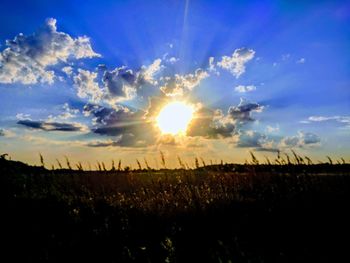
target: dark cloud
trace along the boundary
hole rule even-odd
[[[298,147],[302,148],[302,147],[318,145],[321,141],[319,137],[315,134],[307,132],[308,133],[300,132],[295,136],[281,138],[271,137],[256,131],[248,130],[250,131],[241,131],[237,132],[237,134],[233,136],[236,147],[245,148],[254,148],[254,151],[277,152],[287,148]]]
[[[235,146],[245,148],[243,147],[259,148],[263,147],[263,145],[267,140],[267,136],[258,132],[252,131],[244,131],[246,132],[241,132],[237,135],[237,139],[238,139]]]
[[[104,141],[97,141],[88,143],[87,146],[92,147],[143,147],[147,146],[147,141],[137,140],[136,136],[130,133],[124,133],[126,134],[119,135],[116,140]]]
[[[283,138],[281,142],[283,146],[292,147],[298,146],[300,139],[298,136],[293,136],[291,137],[287,137]]]
[[[254,151],[265,152],[277,153],[280,152],[280,149],[276,148],[260,147],[259,148],[255,148]]]
[[[107,91],[105,100],[116,101],[120,101],[133,99],[137,94],[141,87],[145,85],[154,85],[158,82],[153,78],[161,69],[161,59],[156,59],[153,63],[148,66],[142,66],[140,70],[134,71],[124,66],[115,69],[111,71],[105,70],[102,80],[103,84]]]
[[[235,130],[235,126],[233,122],[225,118],[220,110],[214,110],[206,108],[202,108],[196,112],[196,117],[191,122],[187,130],[187,135],[192,137],[199,136],[210,138],[214,139],[222,137],[228,137],[232,136]]]
[[[85,128],[81,124],[75,123],[68,123],[50,122],[42,121],[24,120],[20,120],[16,123],[33,129],[39,129],[47,131],[63,131],[68,132],[77,131],[81,131]]]
[[[92,116],[94,125],[92,132],[96,134],[110,136],[121,136],[119,141],[114,141],[106,146],[133,146],[132,144],[138,143],[140,145],[149,145],[157,143],[174,144],[174,140],[160,140],[160,130],[155,126],[155,120],[160,111],[171,99],[164,94],[160,96],[149,97],[149,106],[146,111],[136,110],[132,110],[124,106],[120,105],[114,108],[105,107],[100,105],[88,104],[84,107],[83,114]],[[219,109],[215,110],[203,107],[199,108],[195,113],[195,117],[190,123],[186,132],[187,136],[192,137],[202,137],[210,139],[228,138],[234,136],[236,133],[237,126],[242,126],[245,122],[252,121],[251,112],[256,111],[261,111],[262,107],[256,103],[249,103],[242,100],[239,105],[230,107],[226,115]],[[104,146],[104,142],[101,144]]]
[[[120,102],[134,99],[137,95],[141,96],[148,93],[147,89],[141,88],[145,86],[149,87],[156,84],[158,82],[153,78],[161,68],[161,59],[156,59],[153,63],[147,66],[142,66],[141,69],[135,71],[124,66],[115,68],[114,70],[107,70],[106,65],[99,65],[96,72],[82,69],[78,69],[78,73],[73,77],[74,85],[77,90],[77,95],[81,98],[86,98],[91,103],[105,103],[115,107]],[[102,79],[100,79],[100,72],[103,71]]]
[[[156,136],[158,133],[153,123],[145,119],[143,111],[132,111],[128,108],[121,106],[118,108],[114,109],[101,106],[88,104],[84,108],[84,114],[93,116],[94,126],[92,130],[95,134],[118,137],[118,139],[111,142],[109,146],[133,147],[140,146],[144,146],[152,144],[156,141]]]
[[[258,112],[262,111],[263,108],[264,107],[256,103],[249,102],[245,101],[247,100],[241,99],[240,104],[237,106],[231,106],[228,111],[228,114],[233,120],[241,122],[246,122],[255,120],[250,116],[253,111]]]
[[[131,146],[136,147],[140,147],[147,146],[148,145],[146,141],[141,139],[138,132],[136,135],[132,133],[123,133],[118,139],[115,143],[116,146],[125,147],[129,147]]]
[[[303,133],[302,138],[303,145],[304,144],[316,144],[321,142],[321,140],[319,136],[315,134],[308,132],[307,133]]]
[[[114,125],[117,123],[121,123],[126,121],[130,121],[136,118],[137,113],[133,112],[128,108],[120,105],[119,106],[115,108],[111,108],[93,104],[88,104],[84,106],[83,113],[87,116],[88,116],[92,115],[94,118],[94,122],[97,124],[107,126]]]
[[[313,133],[307,132],[299,132],[297,136],[286,137],[282,139],[280,144],[281,144],[282,147],[302,147],[316,145],[320,143],[321,141],[320,137],[317,135]]]
[[[114,69],[113,71],[105,71],[102,81],[107,89],[110,96],[119,98],[124,99],[130,99],[136,95],[136,90],[139,84],[138,76],[134,74],[132,70],[124,67]]]
[[[206,108],[202,108],[196,113],[196,117],[190,124],[187,133],[190,136],[202,136],[208,138],[212,138],[229,137],[235,134],[237,127],[254,120],[251,116],[251,112],[261,112],[263,108],[262,106],[256,103],[248,102],[242,98],[238,106],[233,106],[229,107],[227,114],[223,114],[221,110],[214,110]]]
[[[271,138],[266,135],[255,131],[249,130],[247,131],[239,131],[234,137],[234,143],[236,147],[245,148],[254,148],[254,151],[275,152],[278,152],[279,150],[277,146],[276,142],[274,138]]]

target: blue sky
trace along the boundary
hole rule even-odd
[[[157,156],[160,149],[170,156],[180,153],[189,158],[196,156],[242,162],[250,149],[263,156],[275,155],[277,151],[290,152],[291,148],[320,160],[327,155],[349,158],[350,138],[350,18],[350,1],[264,1],[189,1],[3,1],[0,10],[0,77],[0,152],[8,152],[15,158],[33,163],[37,162],[36,152],[43,152],[50,161],[68,154],[74,160],[108,160],[117,155],[131,164],[142,156]],[[161,133],[154,122],[161,108],[173,100],[184,101],[197,109],[185,136],[169,136]]]

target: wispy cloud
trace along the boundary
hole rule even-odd
[[[252,85],[246,85],[248,86],[240,85],[238,86],[236,86],[234,90],[237,92],[241,93],[245,93],[250,92],[256,90],[256,86]]]
[[[303,64],[307,61],[306,60],[305,58],[301,58],[295,62],[298,64]]]
[[[307,120],[303,120],[300,122],[306,124],[313,123],[332,122],[334,122],[346,127],[349,127],[350,129],[350,116],[341,116],[338,115],[334,116],[310,116]]]
[[[315,122],[319,122],[334,121],[342,123],[350,123],[350,116],[311,116],[307,119],[310,121]]]

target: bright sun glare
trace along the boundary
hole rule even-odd
[[[158,126],[163,134],[185,134],[187,129],[188,125],[192,119],[194,110],[191,106],[184,103],[180,101],[176,101],[168,104],[163,107],[158,116],[156,120]]]

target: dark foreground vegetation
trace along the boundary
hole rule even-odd
[[[350,166],[344,162],[316,164],[296,158],[260,165],[252,154],[252,162],[244,165],[227,164],[204,166],[197,164],[197,169],[158,170],[146,169],[142,170],[118,169],[95,171],[64,169],[48,170],[43,167],[34,167],[8,160],[3,155],[0,159],[1,245],[0,262],[7,262],[350,262],[349,250]]]

